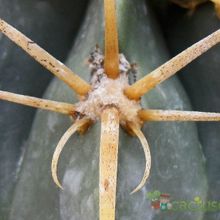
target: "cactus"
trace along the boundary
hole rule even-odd
[[[56,98],[65,102],[57,102],[22,96],[1,91],[1,98],[10,101],[14,101],[36,107],[70,115],[76,117],[76,122],[64,133],[55,150],[51,167],[53,179],[58,186],[65,189],[59,193],[51,188],[51,179],[46,175],[48,170],[42,160],[48,161],[48,157],[53,155],[50,147],[44,148],[49,144],[51,145],[58,135],[57,128],[62,129],[72,122],[57,115],[44,116],[40,111],[36,118],[30,138],[29,143],[31,147],[27,151],[11,211],[11,219],[25,219],[29,217],[38,219],[70,219],[97,219],[99,213],[100,219],[115,219],[115,204],[116,208],[116,219],[120,218],[131,219],[153,218],[157,214],[146,208],[149,203],[146,199],[148,188],[156,187],[175,196],[181,195],[184,199],[189,198],[195,190],[204,201],[206,194],[206,179],[203,165],[202,154],[193,124],[175,123],[154,124],[149,122],[143,129],[147,136],[151,146],[158,146],[154,153],[152,173],[147,185],[143,185],[149,176],[151,165],[151,158],[148,143],[140,129],[144,121],[209,120],[219,120],[219,113],[184,112],[180,110],[190,107],[182,87],[175,78],[162,85],[157,85],[171,76],[194,59],[219,42],[219,30],[181,53],[144,77],[141,73],[151,70],[165,61],[167,56],[160,39],[156,25],[151,19],[151,15],[143,0],[133,2],[117,1],[117,6],[120,50],[125,55],[118,56],[118,48],[114,6],[114,1],[105,0],[105,58],[103,66],[103,55],[97,46],[89,59],[92,77],[79,61],[86,59],[95,41],[102,42],[103,36],[101,27],[103,2],[98,0],[91,2],[86,21],[82,28],[77,41],[70,55],[67,65],[74,68],[79,75],[73,73],[70,69],[59,62],[32,41],[3,21],[0,22],[1,30],[40,63],[75,91],[80,96],[80,102],[73,106],[67,103],[76,103],[71,90],[58,81],[53,81],[45,96],[50,99]],[[63,182],[62,187],[57,175],[57,163],[64,146],[70,137],[77,129],[82,133],[94,122],[101,118],[99,193],[99,210],[97,199],[97,174],[98,160],[97,147],[99,140],[99,124],[94,125],[83,137],[75,136],[72,152],[62,152],[69,164],[60,166],[63,173]],[[146,163],[143,177],[140,183],[133,192],[140,190],[139,194],[133,197],[128,195],[128,191],[137,181],[144,159],[139,151],[132,148],[138,144],[135,138],[121,132],[119,137],[119,122],[125,130],[139,138],[144,150]],[[129,74],[135,71],[134,65],[130,65],[125,56],[130,60],[138,60],[139,70],[138,81],[129,86],[127,82]],[[202,213],[172,213],[174,219],[180,217],[190,219],[202,219]],[[176,109],[176,111],[146,110],[146,108],[159,108]],[[48,125],[49,129],[46,133],[41,127],[42,121]],[[156,88],[140,101],[140,97],[156,86]],[[119,166],[117,179],[118,140],[119,138]],[[117,184],[117,204],[115,199]],[[18,204],[22,197],[22,207]],[[92,84],[87,83],[89,76]],[[36,172],[31,172],[35,166]],[[60,203],[56,200],[60,197]],[[165,216],[159,215],[159,219]]]

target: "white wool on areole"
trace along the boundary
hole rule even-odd
[[[138,122],[137,112],[141,109],[140,103],[136,101],[128,99],[124,94],[124,90],[128,85],[128,80],[127,75],[121,74],[119,78],[114,80],[109,78],[104,75],[101,79],[96,88],[89,93],[88,98],[84,101],[77,103],[76,108],[77,111],[87,116],[93,120],[97,120],[100,118],[102,111],[106,106],[111,105],[115,106],[119,110],[120,114],[120,119],[123,121],[133,121],[136,117]]]
[[[123,123],[129,121],[136,121],[138,124],[140,120],[137,114],[137,112],[141,109],[140,102],[134,100],[130,100],[124,93],[124,89],[128,86],[129,76],[129,71],[133,70],[132,67],[123,54],[119,54],[119,66],[120,74],[118,78],[114,79],[108,78],[105,73],[104,66],[104,56],[97,45],[95,49],[90,55],[89,60],[89,68],[91,72],[91,81],[92,89],[89,93],[85,100],[80,101],[76,105],[76,111],[88,117],[93,120],[98,120],[101,116],[102,111],[105,107],[110,105],[114,106],[119,110],[120,116],[120,122]]]

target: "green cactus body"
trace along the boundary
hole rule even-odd
[[[99,122],[94,125],[85,135],[81,136],[77,134],[70,139],[62,154],[61,161],[59,165],[59,175],[65,189],[61,192],[53,183],[50,172],[50,163],[55,146],[64,132],[72,123],[69,118],[53,113],[38,111],[28,143],[29,147],[25,155],[11,210],[10,220],[32,219],[57,220],[69,219],[73,220],[98,219],[98,186],[100,129]],[[146,124],[143,129],[151,147],[152,161],[151,175],[144,188],[140,191],[132,195],[128,194],[140,182],[144,169],[144,155],[140,144],[137,138],[129,136],[126,132],[120,129],[119,158],[119,163],[117,193],[116,218],[129,220],[158,219],[179,219],[200,220],[204,215],[200,212],[156,212],[151,207],[151,201],[147,199],[147,193],[156,190],[170,194],[172,198],[177,199],[193,200],[194,195],[198,195],[205,201],[207,190],[207,182],[204,167],[204,161],[200,145],[198,140],[196,126],[192,123],[157,122]],[[160,34],[152,15],[144,0],[131,1],[123,0],[117,0],[117,7],[120,50],[131,62],[138,62],[138,79],[164,62],[168,59]],[[94,46],[99,42],[101,49],[103,42],[103,6],[101,0],[92,0],[83,25],[67,62],[68,66],[81,75],[84,79],[89,80],[90,76],[85,61]],[[154,89],[142,99],[142,105],[146,108],[173,109],[191,109],[184,91],[177,79],[173,78]],[[72,91],[63,83],[55,79],[51,84],[45,95],[48,99],[60,100],[72,103],[77,101]]]

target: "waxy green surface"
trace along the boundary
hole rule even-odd
[[[29,148],[25,156],[11,211],[10,220],[30,219],[34,220],[43,219],[63,220],[68,219],[75,220],[98,219],[98,189],[100,122],[96,123],[84,136],[74,135],[69,141],[62,154],[59,169],[59,175],[65,189],[61,192],[53,183],[50,172],[50,164],[54,149],[62,135],[72,123],[68,117],[49,112],[39,111],[36,117],[28,143]],[[120,129],[118,182],[116,219],[124,220],[161,219],[166,218],[200,220],[204,216],[199,212],[160,212],[153,210],[147,196],[148,191],[159,190],[165,193],[169,193],[174,200],[191,200],[198,195],[205,200],[207,191],[207,182],[204,167],[204,160],[198,139],[195,125],[191,123],[159,122],[155,123],[146,123],[143,130],[150,144],[153,163],[150,177],[144,188],[134,195],[128,195],[142,178],[145,164],[143,150],[137,138],[128,136],[124,131]],[[137,62],[139,68],[138,79],[167,60],[168,56],[159,31],[149,9],[143,0],[132,1],[118,0],[117,4],[120,51],[127,57],[130,62]],[[87,81],[90,78],[88,68],[85,63],[89,53],[97,43],[102,47],[103,43],[103,6],[101,0],[92,0],[77,40],[66,64]],[[141,100],[144,108],[174,109],[183,109],[190,110],[190,105],[183,89],[177,79],[173,78],[154,89]],[[45,97],[52,99],[75,103],[77,100],[73,93],[67,86],[55,79],[46,92]]]

